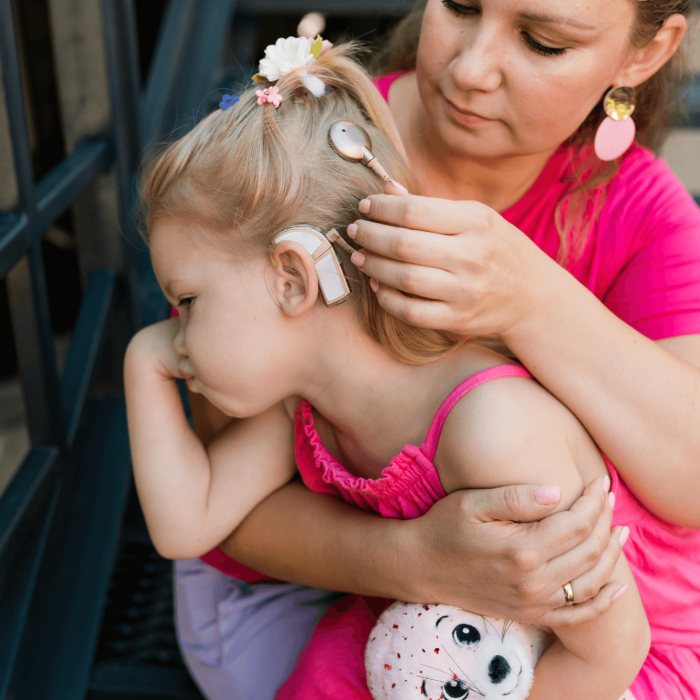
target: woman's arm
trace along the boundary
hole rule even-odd
[[[445,488],[494,486],[514,480],[524,480],[559,483],[562,495],[561,509],[577,497],[590,474],[605,472],[605,463],[590,439],[569,413],[551,395],[530,379],[509,379],[487,383],[471,391],[452,411],[445,424],[435,461]],[[591,698],[617,700],[635,678],[647,655],[650,641],[650,630],[632,574],[623,556],[619,560],[611,578],[622,599],[604,614],[592,621],[576,626],[553,626],[558,639],[537,663],[534,685],[529,696],[533,700],[587,700]]]
[[[179,376],[178,359],[171,346],[179,321],[169,320],[143,329],[131,341],[125,357],[125,387],[129,433],[136,486],[153,543],[162,555],[172,558],[188,558],[205,554],[241,522],[257,503],[292,478],[295,471],[293,448],[293,427],[282,405],[275,407],[258,416],[233,423],[224,429],[205,447],[187,423],[175,378]]]
[[[599,300],[520,232],[495,212],[475,202],[457,202],[410,196],[372,195],[364,209],[374,221],[359,221],[354,240],[365,249],[361,270],[382,282],[377,287],[378,301],[388,311],[409,323],[474,336],[498,334],[535,377],[575,414],[614,463],[635,495],[656,515],[677,524],[700,528],[700,510],[694,496],[700,489],[700,343],[695,335],[654,343],[616,317]],[[427,298],[407,297],[402,291]]]

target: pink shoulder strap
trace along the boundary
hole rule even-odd
[[[461,398],[469,392],[482,384],[496,379],[509,378],[531,378],[532,376],[526,369],[518,365],[499,365],[482,370],[472,375],[456,387],[447,397],[438,410],[431,424],[421,449],[426,456],[432,461],[434,457],[445,421],[450,412]]]
[[[401,72],[385,75],[378,78],[373,81],[378,90],[385,101],[388,102],[388,98],[389,90],[394,81],[401,76],[410,71],[403,71]]]

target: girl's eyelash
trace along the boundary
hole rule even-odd
[[[556,48],[543,45],[536,41],[528,34],[524,31],[523,36],[530,49],[543,56],[557,56],[564,55],[567,49],[563,48]],[[444,6],[449,10],[460,17],[468,16],[480,11],[478,7],[463,5],[452,0],[442,0]]]

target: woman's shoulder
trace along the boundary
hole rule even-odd
[[[680,228],[687,229],[696,229],[700,227],[700,210],[690,194],[664,160],[645,147],[634,144],[622,162],[618,171],[612,179],[606,195],[606,202],[602,214],[614,219],[624,216],[627,228],[634,229],[638,223],[640,229],[652,235]]]
[[[383,99],[388,102],[389,91],[393,83],[399,78],[407,73],[412,71],[402,71],[394,73],[381,76],[372,81],[379,91]]]

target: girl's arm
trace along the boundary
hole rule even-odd
[[[387,311],[412,324],[474,336],[497,335],[546,388],[570,408],[617,467],[630,488],[651,512],[672,523],[700,528],[700,513],[694,496],[700,489],[700,344],[698,335],[653,342],[616,317],[589,291],[497,213],[477,202],[459,202],[411,196],[372,195],[362,210],[375,221],[359,221],[354,241],[365,249],[361,270],[378,281],[378,301]]]
[[[445,489],[491,487],[516,480],[560,484],[562,495],[562,508],[577,498],[590,476],[605,471],[604,461],[588,437],[565,408],[531,379],[506,379],[487,383],[469,393],[453,410],[447,419],[435,460]],[[623,555],[618,562],[611,579],[619,590],[628,585],[620,601],[598,618],[575,627],[554,625],[553,630],[559,639],[546,651],[537,665],[534,684],[530,696],[533,700],[576,699],[617,700],[633,681],[646,658],[650,642],[650,630],[633,577]]]
[[[225,428],[205,447],[187,422],[175,378],[179,376],[178,358],[171,347],[179,321],[173,319],[151,326],[139,332],[131,341],[125,357],[125,387],[129,432],[136,487],[152,540],[160,554],[169,558],[190,558],[202,555],[214,547],[242,521],[255,506],[273,491],[289,481],[295,472],[293,449],[293,426],[283,407],[277,406],[256,417],[233,422]]]

